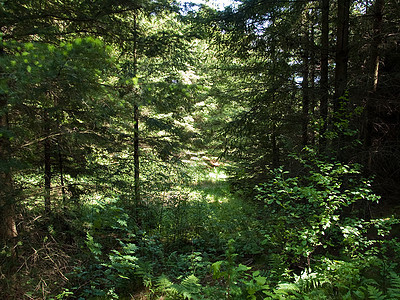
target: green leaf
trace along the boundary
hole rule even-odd
[[[256,279],[256,283],[261,286],[265,285],[266,282],[266,278],[261,276],[259,276],[254,279]]]

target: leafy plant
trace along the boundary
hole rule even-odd
[[[307,266],[311,266],[311,259],[314,253],[336,249],[346,252],[351,256],[371,245],[365,235],[370,223],[346,213],[352,205],[361,201],[370,202],[377,202],[380,198],[371,192],[369,181],[360,176],[360,166],[354,165],[347,165],[333,161],[329,162],[318,159],[312,149],[306,149],[306,158],[300,157],[294,157],[303,165],[302,177],[291,177],[289,171],[285,171],[281,168],[271,172],[272,181],[257,186],[257,199],[264,202],[270,218],[270,223],[273,227],[272,234],[267,236],[269,243],[278,244],[288,256],[305,260]]]

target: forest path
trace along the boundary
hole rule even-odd
[[[206,214],[207,218],[201,218],[203,222],[202,226],[206,229],[208,236],[219,240],[219,242],[224,244],[233,239],[236,245],[247,253],[255,253],[259,251],[261,246],[259,242],[264,239],[263,233],[262,212],[256,203],[247,199],[231,190],[225,166],[209,168],[202,168],[202,176],[194,183],[190,185],[191,193],[193,201],[201,201],[203,207],[201,213]]]

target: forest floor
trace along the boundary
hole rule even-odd
[[[43,215],[43,208],[28,202],[20,206],[18,227],[21,234],[13,243],[3,248],[0,257],[0,299],[113,299],[103,295],[119,295],[119,299],[163,299],[167,289],[160,288],[166,282],[178,286],[186,279],[195,276],[205,291],[211,291],[219,281],[214,279],[213,264],[225,263],[233,269],[244,267],[247,274],[275,268],[279,270],[279,257],[268,254],[267,243],[268,229],[263,202],[252,200],[233,190],[228,177],[228,165],[212,166],[206,163],[209,159],[199,158],[185,162],[180,170],[184,171],[186,180],[180,180],[181,176],[165,178],[171,182],[168,188],[166,182],[152,182],[154,189],[143,190],[147,203],[142,209],[139,223],[136,208],[127,205],[117,192],[114,197],[109,195],[89,194],[81,199],[79,206],[71,203],[67,210],[61,206],[50,216]],[[252,282],[242,273],[244,282]],[[130,289],[124,295],[127,285]],[[375,214],[382,213],[374,209]]]
[[[54,211],[52,217],[44,216],[43,212],[32,206],[28,205],[20,212],[19,221],[20,234],[16,242],[3,250],[0,272],[0,299],[51,299],[55,295],[60,299],[68,298],[65,288],[71,286],[70,275],[78,268],[84,267],[90,255],[87,248],[88,241],[84,231],[89,228],[96,240],[104,250],[114,244],[111,240],[118,239],[120,227],[113,232],[99,228],[97,236],[93,231],[97,224],[105,218],[114,218],[116,208],[114,203],[104,206],[95,220],[91,214],[97,211],[96,203],[90,203],[76,211]],[[165,255],[170,255],[176,252],[183,256],[198,251],[207,251],[216,257],[223,254],[228,240],[234,239],[241,249],[248,253],[257,252],[259,247],[258,243],[261,225],[257,217],[260,213],[255,206],[238,195],[231,192],[224,166],[211,167],[200,160],[187,166],[196,174],[194,179],[183,186],[175,187],[181,190],[185,189],[183,201],[172,204],[165,211],[159,226],[161,234],[160,241],[166,245],[156,245],[165,248]],[[122,217],[115,220],[120,223]],[[90,219],[92,224],[86,225]],[[149,239],[153,238],[149,232]],[[253,262],[250,257],[248,263]],[[188,249],[189,239],[191,244]],[[116,224],[110,224],[111,228]]]

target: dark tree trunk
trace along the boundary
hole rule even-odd
[[[384,0],[376,0],[373,9],[374,22],[373,25],[373,37],[371,45],[370,70],[369,83],[369,93],[367,97],[366,110],[365,126],[364,141],[364,146],[366,150],[369,154],[367,164],[370,170],[372,162],[371,153],[373,126],[373,122],[375,107],[376,109],[375,95],[378,85],[379,72],[380,56],[380,47],[382,43],[382,24],[383,18]]]
[[[141,201],[140,192],[140,174],[139,151],[139,108],[137,103],[135,101],[134,106],[134,123],[135,121],[134,128],[134,181],[135,199],[136,213]],[[134,77],[138,76],[137,75],[137,17],[134,13],[134,47],[133,51],[134,57]]]
[[[310,112],[311,116],[314,116],[316,104],[315,85],[315,74],[316,70],[315,59],[315,52],[311,50],[310,63],[310,68],[311,66],[310,75],[310,88],[311,92],[309,96],[310,96]],[[310,132],[310,141],[311,145],[315,146],[315,128],[311,128],[313,129]],[[314,44],[315,33],[314,28],[314,22],[311,27],[311,43]]]
[[[328,70],[329,48],[329,0],[322,0],[321,3],[321,61],[321,71],[320,88],[321,92],[320,105],[320,120],[322,124],[319,134],[319,148],[321,152],[324,152],[326,148],[326,134],[328,118],[328,110],[329,88]]]
[[[333,106],[334,113],[338,113],[340,109],[341,105],[341,99],[345,94],[347,87],[347,73],[348,59],[349,47],[348,43],[349,35],[349,18],[350,0],[338,0],[337,30],[336,52],[335,59],[336,66],[335,69],[335,92]]]
[[[11,148],[9,134],[9,126],[7,108],[7,95],[0,95],[0,133],[1,131],[0,140],[0,239],[7,240],[17,237],[18,234],[15,219],[15,199],[12,175],[10,162],[11,158]],[[0,47],[0,56],[4,55],[3,48]],[[0,71],[2,71],[1,66]]]
[[[276,127],[275,123],[273,123],[272,128],[271,138],[272,150],[272,166],[274,169],[279,167],[280,165],[280,157],[279,148],[277,140]]]
[[[51,175],[52,177],[51,170],[51,151],[50,130],[50,126],[49,122],[48,113],[47,111],[44,111],[44,119],[43,117],[44,125],[44,133],[46,138],[45,139],[43,143],[44,151],[44,178],[45,182],[44,187],[45,211],[48,215],[51,211]]]
[[[302,105],[302,143],[305,147],[308,143],[308,135],[309,113],[310,100],[309,95],[309,37],[308,26],[306,23],[306,33],[304,39],[303,67],[303,71],[302,90],[303,94]],[[308,20],[305,21],[308,22]]]
[[[332,149],[336,152],[337,157],[340,159],[344,159],[343,155],[345,155],[342,149],[342,146],[347,144],[343,130],[343,129],[337,126],[341,121],[342,117],[346,117],[345,114],[347,107],[348,95],[346,95],[347,87],[347,77],[349,46],[349,18],[350,0],[338,0],[337,25],[336,47],[335,56],[335,91],[333,101],[333,114],[332,119],[333,131],[337,133],[333,141]]]
[[[379,71],[380,57],[380,47],[382,43],[382,28],[383,18],[384,0],[376,0],[374,7],[374,13],[373,38],[371,48],[371,74],[372,72],[371,81],[371,91],[376,92],[378,84]]]
[[[64,207],[65,209],[66,203],[66,196],[64,179],[63,164],[63,158],[61,150],[60,141],[58,141],[58,157],[59,167],[60,179],[62,195],[62,199]]]
[[[10,158],[11,158],[10,144],[8,136],[3,131],[3,135],[0,138],[0,205],[0,239],[5,240],[16,237],[18,235],[16,227],[15,216],[15,204],[13,182],[11,174]],[[6,114],[3,109],[5,108],[6,102],[4,98],[0,100],[0,123],[0,130],[2,129],[6,131],[8,130],[8,119]]]
[[[140,181],[139,183],[140,178],[140,174],[139,153],[139,110],[137,104],[135,104],[134,107],[134,123],[135,121],[134,130],[134,173],[135,187],[134,185],[135,191],[135,203],[137,208],[140,204]]]

